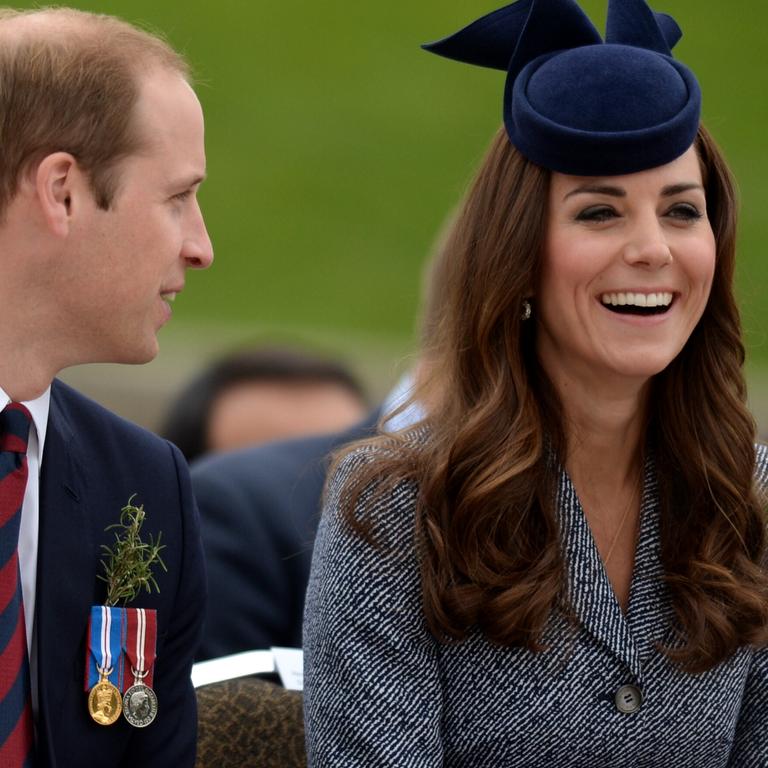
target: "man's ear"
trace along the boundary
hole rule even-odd
[[[53,234],[60,237],[66,237],[70,229],[74,198],[83,194],[87,180],[73,155],[65,152],[55,152],[47,156],[41,161],[33,175],[32,180],[43,218],[48,227]]]

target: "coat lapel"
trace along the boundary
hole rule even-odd
[[[94,596],[94,573],[92,532],[88,524],[84,497],[86,484],[78,440],[69,421],[65,403],[54,385],[42,467],[40,491],[40,516],[37,579],[36,637],[40,722],[49,737],[61,716],[61,703],[66,689],[74,685],[83,686],[84,648],[90,605]]]
[[[659,645],[670,644],[674,639],[674,612],[661,557],[660,507],[656,473],[652,461],[646,471],[643,507],[632,582],[626,619],[636,643],[642,660],[646,662],[651,655],[658,652]]]
[[[639,650],[629,624],[620,607],[606,573],[574,487],[567,473],[561,468],[559,480],[557,507],[561,516],[560,523],[568,578],[569,596],[571,607],[582,626],[624,663],[638,680],[642,679],[641,659]],[[649,499],[645,486],[641,508],[641,519],[646,516]]]

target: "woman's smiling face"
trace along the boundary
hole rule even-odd
[[[576,177],[553,172],[549,197],[549,211],[540,284],[534,298],[538,324],[537,351],[549,376],[591,380],[597,377],[647,379],[664,369],[679,354],[706,308],[714,271],[716,243],[709,221],[699,159],[692,147],[684,155],[664,166],[624,176]]]

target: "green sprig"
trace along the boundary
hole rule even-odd
[[[105,531],[116,529],[114,546],[100,545],[105,558],[101,562],[106,575],[97,577],[108,584],[106,606],[114,606],[121,602],[125,605],[138,596],[142,589],[149,593],[153,590],[159,593],[159,587],[152,573],[152,566],[159,564],[167,573],[167,569],[159,552],[166,547],[161,544],[161,533],[158,533],[157,540],[150,534],[148,542],[143,542],[140,537],[140,531],[146,516],[143,506],[133,506],[134,493],[121,511],[120,521],[107,527]]]

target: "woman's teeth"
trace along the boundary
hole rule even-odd
[[[673,298],[673,294],[668,292],[648,293],[618,292],[620,293],[606,293],[601,295],[601,300],[604,305],[612,307],[624,306],[637,307],[658,307],[665,308],[671,305]]]

